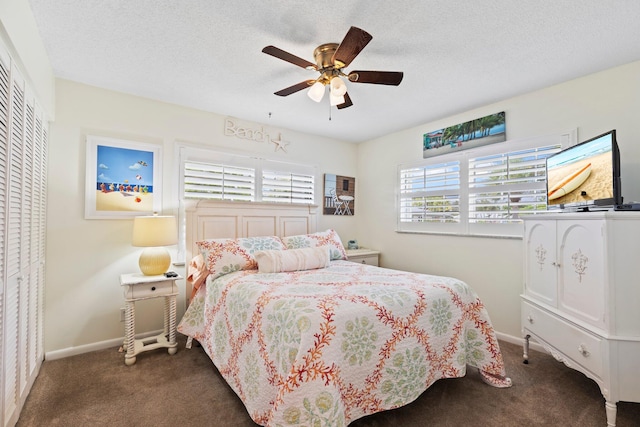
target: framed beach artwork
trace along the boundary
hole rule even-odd
[[[355,214],[355,178],[332,174],[324,174],[324,191],[323,214],[328,215],[338,215],[351,216]]]
[[[142,215],[148,215],[161,210],[161,195],[160,175],[161,161],[161,147],[157,145],[97,136],[87,136],[86,155],[85,219],[122,219]]]
[[[494,143],[506,141],[506,134],[505,111],[444,128],[429,132],[423,134],[423,158],[440,155],[477,147]]]

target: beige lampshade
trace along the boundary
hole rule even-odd
[[[134,217],[132,245],[139,247],[151,247],[175,245],[177,242],[177,227],[175,217],[171,216],[142,216]]]
[[[134,217],[132,245],[139,247],[145,247],[139,259],[139,266],[143,274],[148,275],[159,275],[165,273],[169,268],[171,261],[170,253],[163,246],[175,245],[177,242],[177,227],[175,218],[172,216],[162,216],[155,215]]]

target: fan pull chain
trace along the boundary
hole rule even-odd
[[[331,106],[329,103],[329,121],[333,120],[332,119],[331,112]]]

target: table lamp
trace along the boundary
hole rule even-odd
[[[174,245],[177,244],[177,227],[175,218],[172,216],[159,216],[154,214],[153,216],[140,216],[134,217],[132,245],[138,247],[144,247],[139,259],[139,265],[141,272],[145,275],[158,275],[163,274],[169,269],[171,262],[171,258],[168,251],[164,246]]]

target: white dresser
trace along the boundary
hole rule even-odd
[[[606,401],[605,405],[608,426],[615,426],[617,401],[640,402],[640,213],[607,211],[603,212],[550,213],[524,217],[524,247],[525,265],[524,292],[521,298],[521,318],[524,341],[524,362],[528,363],[529,338],[533,337],[558,360],[566,365],[583,373],[597,383]]]

